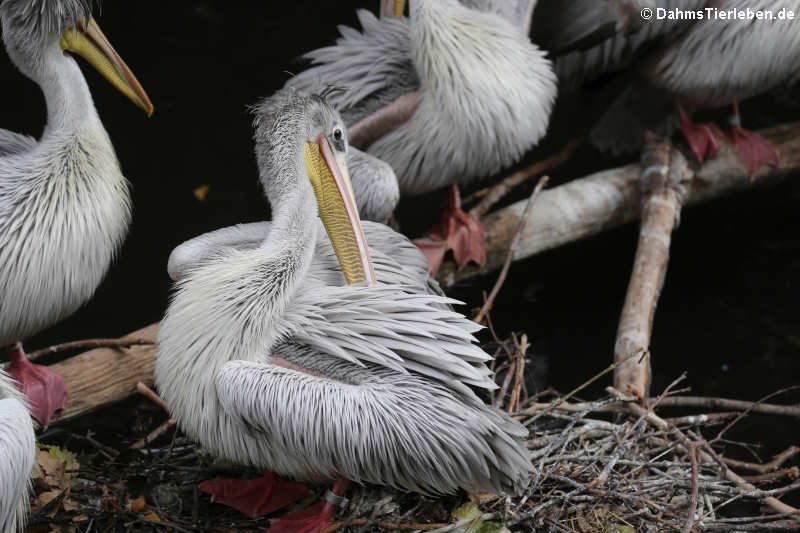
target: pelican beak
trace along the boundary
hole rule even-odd
[[[405,8],[406,0],[381,0],[381,16],[393,16],[397,18],[402,18]]]
[[[370,255],[357,210],[344,154],[334,152],[326,135],[320,135],[316,143],[308,141],[305,146],[305,158],[306,168],[319,205],[319,215],[325,227],[348,284],[375,283],[375,276]]]
[[[93,18],[89,18],[88,24],[81,21],[74,27],[70,28],[61,37],[60,42],[61,50],[75,53],[83,57],[93,66],[115,87],[146,112],[148,116],[152,115],[154,108],[147,95],[133,74],[106,38]]]

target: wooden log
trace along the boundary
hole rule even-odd
[[[614,350],[614,361],[621,364],[614,370],[614,385],[616,389],[643,399],[649,394],[652,375],[649,349],[655,313],[667,270],[672,232],[677,224],[691,174],[682,153],[672,149],[670,141],[648,133],[646,147],[642,157],[642,171],[640,186],[644,200],[642,204],[640,232],[634,263],[619,324]]]
[[[638,218],[640,213],[639,177],[641,173],[640,163],[599,172],[542,192],[520,238],[519,247],[514,255],[514,260],[521,260],[550,249],[588,237]],[[775,182],[793,173],[800,172],[800,121],[758,131],[779,151],[780,163],[777,168],[761,167],[752,181],[736,154],[727,146],[723,146],[718,155],[696,170],[691,191],[687,198],[687,204],[692,205],[754,186]],[[487,261],[482,268],[470,265],[459,271],[452,260],[444,261],[437,277],[445,287],[466,279],[499,269],[503,262],[526,202],[523,200],[489,214],[481,219],[487,238]]]
[[[123,349],[111,348],[99,348],[88,351],[50,366],[51,369],[59,373],[65,381],[69,392],[69,399],[66,409],[55,414],[49,425],[52,426],[91,412],[97,409],[123,400],[136,392],[136,384],[141,381],[152,386],[156,352],[156,345],[138,345]],[[155,342],[160,324],[155,323],[127,335],[122,339],[143,339]]]

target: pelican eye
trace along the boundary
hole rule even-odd
[[[336,128],[333,133],[333,136],[335,140],[341,140],[343,136],[342,130],[338,128]]]

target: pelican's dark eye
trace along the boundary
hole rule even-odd
[[[336,128],[333,133],[333,136],[335,140],[341,140],[343,136],[342,130],[338,128]]]

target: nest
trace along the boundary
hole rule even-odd
[[[486,400],[511,413],[531,430],[527,443],[532,459],[529,483],[521,495],[461,494],[437,500],[375,486],[354,486],[350,491],[350,504],[326,531],[378,532],[389,531],[418,531],[492,533],[507,531],[605,532],[708,531],[800,531],[800,519],[793,508],[779,501],[782,496],[800,487],[798,466],[784,467],[800,450],[792,446],[768,463],[737,461],[724,457],[727,431],[754,411],[768,414],[797,416],[798,407],[723,400],[694,402],[695,407],[715,406],[725,408],[728,401],[740,410],[664,419],[655,413],[666,406],[680,405],[685,398],[674,391],[681,377],[645,409],[640,399],[625,396],[609,387],[607,396],[591,402],[568,402],[582,387],[565,396],[551,391],[529,395],[525,378],[527,338],[523,335],[494,343],[499,390]],[[217,462],[180,434],[153,403],[139,397],[135,403],[111,408],[135,413],[141,424],[122,437],[118,449],[98,441],[93,435],[64,432],[56,439],[61,447],[43,447],[34,484],[37,491],[29,532],[105,531],[263,531],[269,527],[269,518],[250,518],[224,506],[209,503],[208,496],[198,491],[198,483],[216,477],[258,477],[261,473]],[[290,512],[313,503],[327,487],[320,486],[314,495],[286,510]],[[83,449],[78,456],[63,449]],[[755,473],[745,478],[734,470]],[[148,438],[129,445],[144,434]]]

